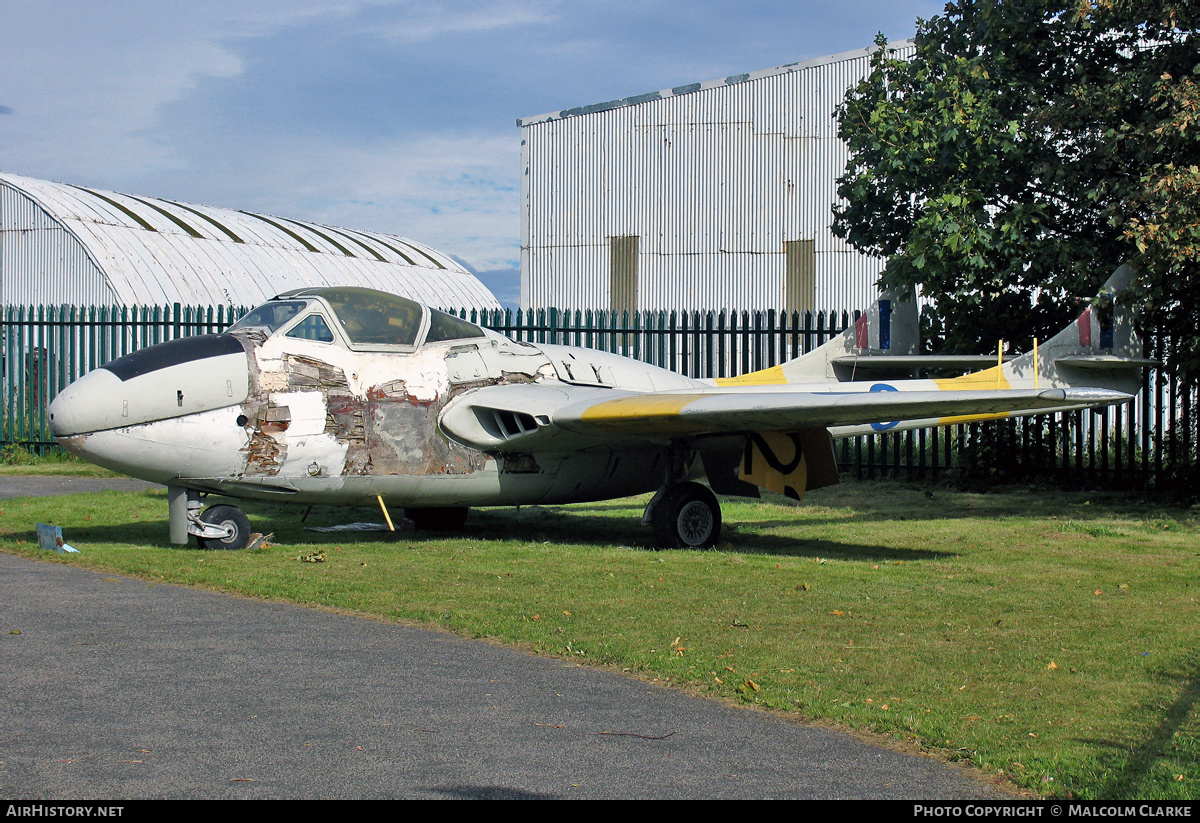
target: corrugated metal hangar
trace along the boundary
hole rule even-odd
[[[516,121],[522,131],[521,306],[526,307],[645,309],[860,309],[873,299],[881,260],[859,254],[830,232],[837,179],[847,162],[847,149],[837,135],[834,111],[849,88],[869,72],[870,48]],[[913,53],[911,42],[892,45],[901,58]]]
[[[497,308],[498,301],[470,272],[444,254],[407,239],[380,233],[338,228],[289,219],[124,194],[0,173],[0,303],[7,305],[218,305],[247,306],[259,304],[277,293],[304,286],[355,285],[385,290],[439,308]]]

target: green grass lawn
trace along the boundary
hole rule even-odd
[[[247,504],[255,528],[276,533],[268,549],[246,552],[207,552],[168,545],[165,492],[105,493],[0,502],[0,550],[168,581],[430,625],[597,665],[610,666],[691,691],[883,736],[973,764],[1042,795],[1081,798],[1197,798],[1200,794],[1200,607],[1200,513],[1113,494],[1015,490],[982,495],[892,483],[847,483],[811,494],[804,503],[725,500],[726,533],[715,551],[650,551],[650,529],[638,525],[644,498],[585,505],[475,511],[460,533],[317,533],[303,529],[300,509]],[[36,549],[34,522],[56,523],[81,554],[65,557]],[[382,519],[378,510],[316,509],[307,526]]]
[[[77,476],[100,477],[119,477],[122,476],[82,460],[66,452],[54,451],[44,456],[33,455],[29,450],[16,445],[10,445],[0,450],[0,476]]]

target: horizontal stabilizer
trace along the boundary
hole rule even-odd
[[[849,367],[858,371],[871,371],[905,369],[918,369],[922,370],[939,369],[964,371],[991,366],[997,363],[997,355],[902,355],[858,354],[835,357],[831,362],[838,366]],[[1013,359],[1016,355],[1005,355],[1004,362]]]
[[[1145,368],[1156,368],[1162,365],[1159,361],[1144,358],[1124,357],[1112,355],[1075,355],[1055,358],[1053,362],[1057,365],[1066,365],[1074,368],[1096,370],[1139,370]]]

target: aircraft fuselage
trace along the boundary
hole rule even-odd
[[[664,450],[647,449],[644,443],[603,443],[534,455],[491,455],[449,439],[438,427],[439,414],[455,398],[472,388],[518,383],[559,384],[646,390],[688,387],[699,383],[652,366],[598,351],[520,344],[489,332],[484,338],[428,344],[412,352],[358,352],[333,343],[257,332],[253,329],[207,338],[184,338],[143,352],[141,367],[117,361],[78,380],[54,402],[51,419],[61,444],[85,459],[119,472],[154,482],[244,498],[347,505],[374,505],[378,495],[391,505],[434,507],[529,504],[604,499],[650,491],[662,484]]]

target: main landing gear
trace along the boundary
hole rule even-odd
[[[646,507],[642,522],[653,527],[656,548],[680,548],[703,549],[712,548],[719,540],[722,522],[720,505],[714,493],[706,486],[686,479],[695,475],[696,454],[687,441],[672,441],[668,452],[665,482]]]
[[[683,548],[700,549],[713,547],[719,540],[722,522],[719,502],[711,490],[701,484],[689,481],[675,484],[664,488],[656,495],[647,508],[647,515],[654,531],[655,543],[658,548]]]

